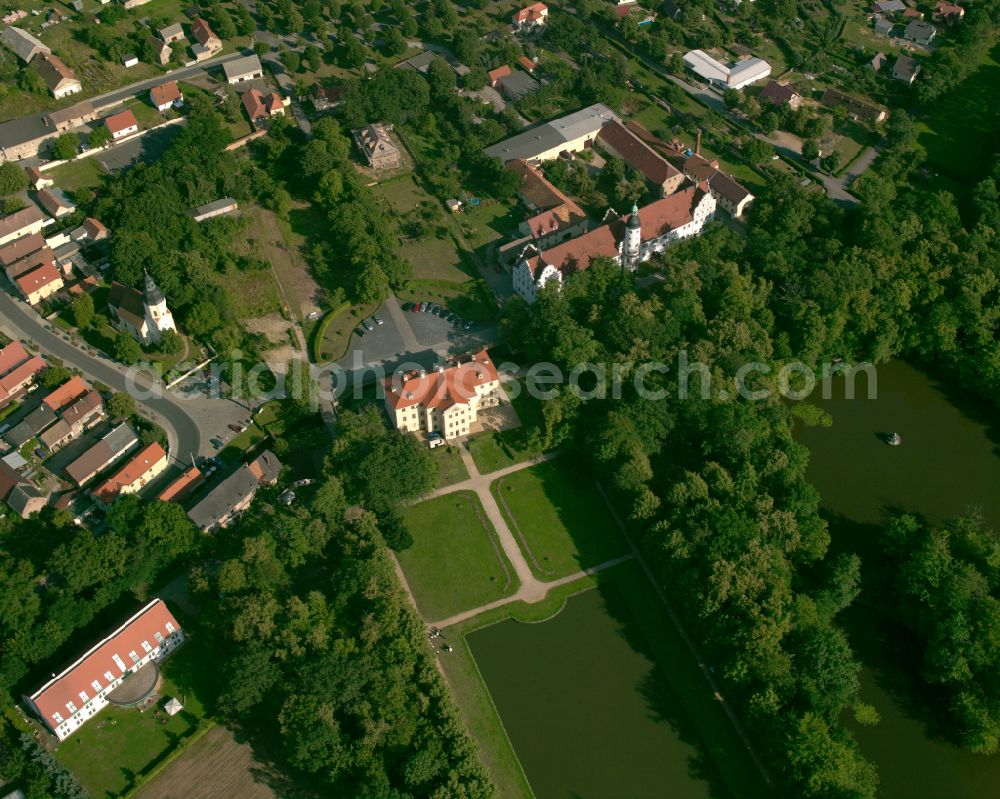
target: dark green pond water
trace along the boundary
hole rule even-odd
[[[834,549],[858,551],[863,558],[892,511],[907,511],[936,522],[976,509],[993,528],[1000,528],[1000,416],[965,402],[946,385],[935,381],[905,363],[895,362],[878,367],[878,399],[868,400],[862,384],[855,400],[845,400],[834,382],[833,399],[817,402],[834,417],[831,428],[798,428],[795,436],[811,450],[808,478],[818,488],[830,526]],[[898,799],[1000,797],[1000,756],[986,757],[971,755],[941,739],[907,685],[912,678],[904,634],[889,621],[857,605],[844,618],[856,652],[866,667],[862,675],[863,697],[877,707],[883,719],[877,727],[855,730],[864,753],[879,766],[883,796]],[[888,447],[880,435],[897,431],[903,440],[900,447]]]
[[[723,789],[711,784],[685,718],[663,674],[651,657],[621,595],[614,590],[601,587],[573,597],[556,617],[543,623],[529,624],[508,620],[470,634],[466,637],[537,799],[600,799],[621,798],[694,799],[726,795]]]

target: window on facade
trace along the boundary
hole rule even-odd
[[[53,713],[53,715],[54,720],[59,724],[62,725],[63,721],[63,718],[61,714],[57,712]]]
[[[137,663],[139,659],[137,652],[133,650],[129,654],[130,658],[132,659],[133,663]]]
[[[101,691],[101,687],[100,683],[96,680],[94,680],[91,684],[95,691],[99,692]]]
[[[80,691],[78,695],[83,703],[86,704],[88,700],[87,694],[83,691]]]
[[[66,706],[71,715],[77,713],[77,708],[73,702],[66,702]]]
[[[145,652],[148,653],[153,650],[152,649],[152,648],[148,641],[143,641],[141,645]]]
[[[168,633],[172,634],[175,632],[175,628],[173,624],[169,622],[166,623],[166,628],[168,632]]]
[[[106,671],[104,674],[105,679],[109,682],[109,683],[114,681],[114,677],[110,671]]]
[[[159,632],[155,632],[154,636],[158,643],[162,644],[163,643],[165,639],[163,635]]]

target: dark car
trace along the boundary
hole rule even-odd
[[[401,307],[403,311],[409,312],[413,310],[415,304],[411,302],[407,302],[403,303]]]
[[[460,325],[462,320],[456,313],[450,313],[446,316],[446,320],[450,323],[454,325]]]
[[[242,429],[239,425],[235,424],[231,424],[227,425],[230,430],[232,430],[237,433],[241,433]]]
[[[364,337],[366,331],[361,327],[359,325],[355,330],[356,335],[359,337]]]
[[[474,323],[470,320],[466,320],[463,324],[462,326],[464,330],[468,330],[472,328]]]
[[[445,309],[439,306],[437,306],[432,309],[432,312],[435,316],[442,317],[445,315],[446,311]]]

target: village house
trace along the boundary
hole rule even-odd
[[[53,390],[43,398],[42,402],[54,411],[58,411],[82,397],[88,392],[89,388],[84,379],[80,375],[75,375],[67,381]]]
[[[715,218],[716,202],[707,184],[703,182],[646,205],[641,210],[634,205],[631,214],[620,216],[610,209],[605,216],[605,224],[546,251],[528,245],[513,273],[513,288],[528,304],[534,303],[541,289],[552,280],[560,285],[573,274],[588,268],[595,258],[606,257],[630,271],[635,271],[640,263],[663,251],[675,241],[701,234],[706,224]]]
[[[930,23],[919,20],[913,20],[905,27],[903,37],[907,40],[925,46],[929,45],[936,35],[936,28]]]
[[[222,42],[203,18],[196,18],[191,26],[191,33],[196,42],[190,46],[196,61],[200,62],[212,57],[222,49]],[[235,64],[248,59],[239,59]]]
[[[46,240],[39,232],[15,240],[10,243],[0,247],[0,264],[11,280],[17,271],[15,266],[21,260],[37,252],[47,248]]]
[[[517,70],[512,70],[508,67],[504,67],[505,73],[498,76],[495,80],[491,80],[491,86],[509,100],[514,101],[538,90],[539,86],[538,82],[524,72]]]
[[[893,66],[892,71],[892,78],[902,81],[910,85],[914,82],[921,69],[920,64],[913,58],[905,54],[900,54]]]
[[[201,532],[208,532],[218,528],[226,527],[235,517],[249,506],[260,487],[272,485],[276,482],[283,466],[275,455],[267,450],[249,464],[242,466],[210,491],[188,511],[188,516]]]
[[[82,85],[73,71],[60,59],[52,53],[42,53],[36,63],[36,68],[54,98],[59,99],[82,91]]]
[[[526,129],[509,138],[485,148],[484,152],[487,156],[499,158],[504,163],[518,159],[536,163],[554,159],[565,153],[575,153],[591,147],[605,123],[609,121],[620,121],[619,117],[603,103],[597,103],[562,117]]]
[[[821,98],[821,102],[829,108],[845,107],[850,117],[874,124],[882,122],[887,117],[887,112],[883,109],[870,103],[851,96],[832,88],[827,88]]]
[[[548,7],[539,1],[517,11],[512,18],[512,23],[515,30],[520,31],[529,32],[544,26],[547,22],[548,12]]]
[[[60,742],[65,740],[108,704],[115,701],[113,692],[128,678],[137,680],[136,674],[149,664],[161,660],[183,642],[184,634],[179,624],[162,600],[154,598],[139,611],[25,699],[26,704],[44,723]],[[156,683],[155,679],[150,682],[151,690]]]
[[[33,384],[37,375],[46,368],[45,362],[38,356],[30,356],[21,343],[15,340],[0,350],[0,407],[16,399]]]
[[[885,35],[890,35],[895,27],[895,23],[891,20],[880,15],[876,15],[873,19],[873,27],[877,33]]]
[[[161,41],[167,45],[184,40],[186,37],[181,23],[174,23],[158,30],[158,35]]]
[[[246,81],[263,78],[263,68],[257,55],[252,55],[228,62],[223,65],[223,70],[227,80],[228,84],[233,85]]]
[[[105,126],[110,134],[113,141],[118,141],[138,132],[139,128],[138,122],[134,114],[129,108],[116,114],[110,116],[104,119]]]
[[[158,343],[166,331],[171,330],[176,332],[176,326],[164,295],[148,272],[146,272],[143,293],[114,281],[108,296],[108,305],[115,317],[120,328],[125,330],[140,342],[147,345]]]
[[[52,188],[43,188],[37,192],[36,198],[40,205],[53,217],[58,218],[72,213],[76,210],[76,206],[58,189]]]
[[[152,88],[150,91],[150,99],[152,104],[158,111],[163,112],[173,107],[181,105],[183,101],[183,96],[176,81],[171,81]]]
[[[22,481],[15,486],[7,497],[7,503],[22,519],[26,519],[37,513],[41,512],[48,504],[48,497],[42,494],[30,483]]]
[[[948,23],[960,21],[964,18],[965,11],[962,7],[949,3],[938,0],[932,17],[936,20]]]
[[[50,178],[46,177],[37,166],[31,166],[24,169],[28,178],[30,186],[37,191],[38,190],[54,185],[54,181]]]
[[[123,422],[112,430],[73,461],[65,469],[65,473],[78,487],[82,487],[104,470],[110,467],[128,452],[139,440],[135,432],[128,424]]]
[[[4,245],[24,236],[40,233],[52,220],[35,206],[31,206],[0,218],[0,246]]]
[[[155,62],[161,66],[168,65],[173,53],[172,48],[155,36],[149,36],[147,39]]]
[[[430,50],[425,50],[396,64],[396,68],[418,72],[422,74],[426,74],[430,66],[438,56]]]
[[[879,0],[873,4],[872,7],[873,12],[880,13],[901,13],[907,7],[903,0]]]
[[[802,97],[794,91],[794,87],[789,84],[780,84],[773,80],[771,80],[760,93],[759,98],[767,101],[776,106],[780,106],[787,105],[793,109],[797,109],[801,104]]]
[[[179,502],[202,481],[203,475],[200,469],[196,466],[192,465],[179,476],[169,484],[157,495],[157,499],[164,502],[169,501]]]
[[[401,152],[389,135],[393,126],[382,123],[372,123],[362,128],[351,132],[359,149],[372,169],[381,170],[396,168],[402,166],[402,157]]]
[[[252,88],[242,94],[242,102],[250,120],[254,124],[274,116],[284,116],[286,107],[290,104],[290,98],[284,98],[276,92],[266,94],[255,88]]]
[[[421,370],[400,375],[385,380],[385,400],[387,412],[395,427],[402,432],[418,432],[439,433],[447,439],[468,435],[481,409],[498,405],[501,397],[499,375],[486,349],[484,349],[477,353],[448,359],[444,365],[439,364],[431,371]]]
[[[63,133],[96,119],[98,115],[97,111],[89,100],[84,100],[62,109],[48,113],[48,120],[56,132]]]
[[[32,34],[19,28],[11,26],[4,29],[0,35],[0,41],[8,48],[22,61],[26,64],[31,62],[34,57],[41,54],[50,54],[52,50]]]
[[[137,493],[152,480],[167,468],[167,454],[158,442],[152,442],[141,449],[116,472],[91,492],[94,498],[103,505],[109,505],[120,495]]]
[[[597,140],[603,149],[620,158],[628,165],[644,176],[649,183],[659,189],[662,196],[668,196],[679,189],[684,180],[682,173],[618,121],[608,121],[602,126]]]

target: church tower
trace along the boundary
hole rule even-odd
[[[636,270],[639,260],[641,245],[641,225],[637,205],[633,204],[631,213],[627,221],[622,256],[624,266],[631,270]]]
[[[158,342],[166,330],[176,330],[175,324],[164,295],[155,282],[147,270],[145,274],[144,298],[145,314],[149,341]]]

